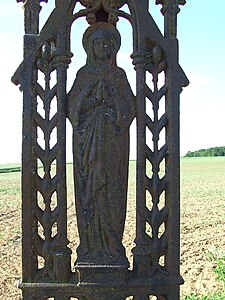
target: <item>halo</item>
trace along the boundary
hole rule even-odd
[[[109,38],[113,45],[114,51],[112,51],[116,53],[119,51],[121,44],[121,37],[119,32],[112,24],[104,22],[98,22],[88,27],[83,36],[83,46],[87,54],[89,48],[93,41],[98,31],[101,31]]]

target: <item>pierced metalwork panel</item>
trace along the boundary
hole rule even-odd
[[[56,0],[54,8],[43,28],[39,29],[39,16],[41,12],[41,2],[49,2],[38,0],[16,0],[24,3],[25,23],[24,50],[24,59],[11,80],[16,84],[20,84],[23,92],[23,138],[22,163],[23,278],[20,287],[23,291],[23,299],[92,300],[98,299],[171,300],[179,299],[179,287],[183,282],[179,268],[179,193],[179,98],[183,87],[188,85],[188,80],[178,62],[177,15],[185,1],[173,0],[162,0],[155,3],[162,5],[161,11],[164,18],[164,34],[160,32],[149,11],[149,0],[100,0],[96,1]],[[122,234],[126,212],[122,207],[118,216],[115,204],[117,199],[126,206],[127,176],[125,171],[129,163],[120,165],[124,152],[120,152],[119,148],[128,149],[125,136],[135,115],[137,123],[136,231],[133,268],[130,270],[122,244]],[[66,118],[71,120],[74,132],[75,199],[79,234],[81,243],[77,250],[78,256],[75,266],[75,270],[71,268],[71,254],[75,249],[68,248],[67,222],[66,145]],[[132,94],[125,72],[116,66],[116,56],[120,43],[120,34],[115,28],[122,17],[128,21],[133,31],[133,52],[131,56],[136,73],[136,95]],[[89,28],[84,35],[83,44],[88,56],[86,65],[79,71],[71,91],[67,92],[67,72],[73,55],[71,51],[71,28],[78,18],[86,17]],[[88,125],[94,133],[85,135],[81,129],[91,114],[92,120]],[[102,167],[107,160],[109,153],[114,155],[114,167],[108,166]],[[84,148],[84,137],[92,141],[92,148]],[[101,197],[108,189],[102,202],[94,197]],[[111,206],[105,206],[109,198]],[[102,128],[108,128],[106,132],[102,132]],[[120,257],[116,257],[115,253],[121,253]],[[98,226],[91,230],[87,227]],[[90,87],[93,80],[97,82]],[[75,99],[77,103],[69,103]],[[101,49],[103,42],[105,49]],[[123,196],[119,197],[119,190]],[[82,99],[86,101],[83,106]],[[81,244],[86,246],[82,249]]]

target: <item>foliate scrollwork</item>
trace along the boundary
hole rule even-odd
[[[127,1],[121,0],[94,0],[96,1],[90,0],[80,0],[81,4],[87,8],[89,12],[87,16],[87,22],[91,25],[95,23],[97,19],[96,17],[96,13],[102,8],[108,15],[108,22],[114,25],[118,22],[119,18],[118,17],[118,9],[122,7],[125,3]]]
[[[153,83],[155,84],[155,88],[158,81],[158,75],[166,69],[167,65],[165,59],[163,58],[163,54],[161,49],[157,44],[152,50],[149,56],[149,61],[146,67],[147,71],[151,73],[153,76]]]
[[[81,4],[86,7],[91,7],[96,8],[102,5],[104,9],[110,9],[111,7],[115,7],[120,8],[124,5],[126,1],[124,0],[80,0]]]
[[[41,52],[41,56],[37,61],[37,65],[40,70],[45,74],[49,73],[47,72],[51,72],[54,70],[54,66],[53,61],[54,54],[56,51],[55,45],[52,41],[52,43],[45,43],[42,47]]]
[[[73,56],[71,52],[61,53],[57,50],[55,42],[51,41],[52,42],[46,42],[41,48],[41,50],[39,56],[37,60],[37,66],[39,70],[47,76],[58,67],[56,66],[60,64],[65,64],[67,68],[71,61],[71,57]]]

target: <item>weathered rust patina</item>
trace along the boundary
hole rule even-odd
[[[155,2],[162,5],[161,11],[164,17],[164,35],[160,32],[151,15],[148,0],[56,0],[54,8],[43,28],[39,29],[39,16],[41,12],[41,0],[16,0],[24,3],[25,17],[24,59],[12,78],[13,83],[20,85],[23,93],[22,197],[22,249],[23,275],[20,285],[24,300],[51,299],[64,300],[126,299],[145,300],[149,299],[168,300],[179,300],[179,287],[183,280],[180,274],[179,226],[180,222],[179,191],[179,99],[182,88],[189,83],[178,62],[177,15],[180,10],[179,6],[186,3],[182,0],[160,0]],[[136,216],[136,231],[133,266],[130,270],[122,242],[126,213],[129,146],[129,127],[135,116],[137,124]],[[66,136],[66,121],[68,117],[73,127],[73,154],[76,214],[80,241],[78,249],[70,249],[67,234]],[[131,56],[136,73],[136,95],[133,94],[124,70],[117,66],[116,57],[120,47],[121,38],[116,26],[121,17],[128,20],[133,31],[133,52]],[[67,72],[73,55],[71,51],[71,28],[74,22],[81,17],[85,17],[89,25],[83,36],[83,45],[87,55],[87,62],[78,72],[71,90],[67,92]],[[75,269],[71,268],[71,251],[77,251],[77,259]],[[56,132],[56,142],[51,140],[52,131]],[[52,104],[55,100],[58,108],[53,113]],[[52,74],[56,72],[56,82],[52,84]],[[76,9],[78,4],[84,5],[82,9]],[[43,167],[43,174],[38,167],[40,163]],[[42,144],[39,137],[41,133],[43,137]],[[40,81],[40,73],[45,80]],[[123,5],[128,7],[125,13]],[[56,171],[52,172],[54,163]]]
[[[125,250],[122,245],[122,241],[125,222],[128,178],[129,143],[129,127],[135,115],[134,97],[124,71],[116,65],[116,55],[120,46],[120,35],[113,25],[103,22],[98,22],[88,28],[84,35],[83,42],[87,55],[87,64],[79,70],[72,88],[68,96],[68,115],[73,127],[73,142],[76,195],[76,204],[80,244],[77,251],[78,256],[77,263],[81,264],[88,263],[100,265],[106,264],[128,266],[128,262],[125,256]]]

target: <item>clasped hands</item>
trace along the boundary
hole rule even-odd
[[[104,79],[100,79],[97,84],[96,96],[98,103],[102,103],[102,102],[109,106],[110,106],[110,97],[108,93],[107,84],[105,80]]]
[[[110,96],[109,95],[107,87],[107,83],[104,79],[100,78],[97,82],[91,83],[89,85],[83,92],[83,97],[85,98],[90,96],[90,93],[93,97],[94,96],[93,93],[94,91],[96,102],[96,104],[104,103],[108,106],[112,106],[112,101]]]

